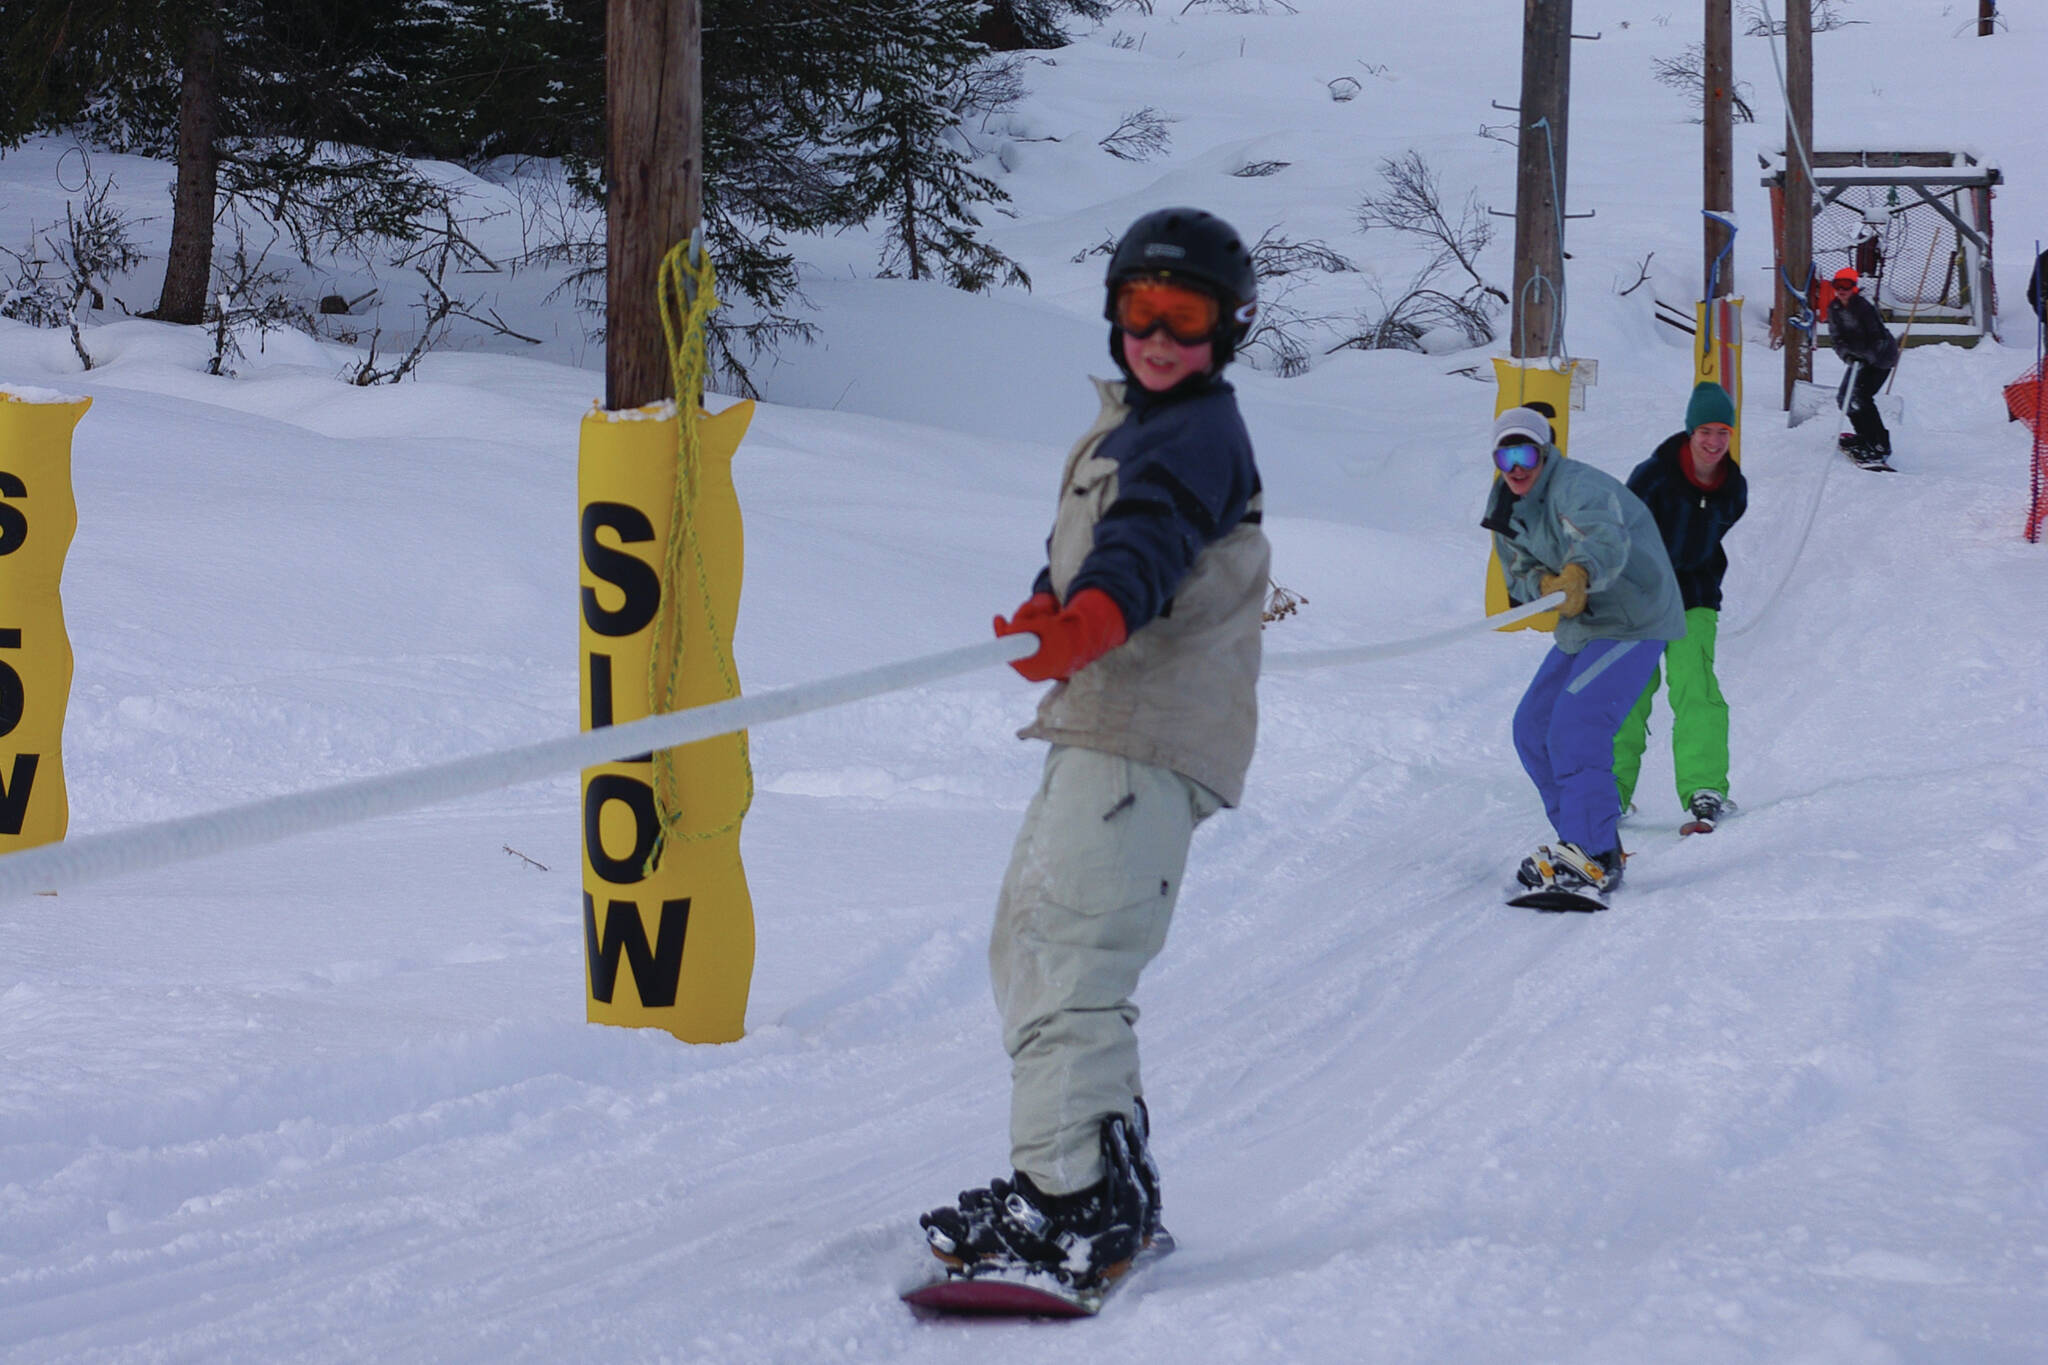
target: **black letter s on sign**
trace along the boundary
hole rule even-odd
[[[9,555],[22,546],[28,533],[28,522],[21,509],[0,501],[0,556]],[[24,481],[13,474],[0,471],[0,497],[15,498],[28,496]]]
[[[646,516],[636,508],[620,503],[594,502],[585,507],[581,521],[581,548],[584,561],[594,575],[624,592],[625,602],[617,612],[606,611],[599,603],[596,588],[582,588],[581,599],[585,621],[596,634],[613,637],[632,635],[649,625],[659,608],[661,582],[653,569],[641,559],[601,543],[596,532],[607,527],[617,532],[622,544],[643,543],[654,539],[654,531]]]

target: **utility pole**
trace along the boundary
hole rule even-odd
[[[697,228],[702,216],[701,47],[701,0],[606,0],[607,176],[606,407],[619,412],[672,396],[668,356],[658,305],[657,280],[662,257]]]
[[[1732,261],[1720,260],[1734,238],[1732,230],[1713,214],[1727,215],[1733,212],[1733,27],[1732,0],[1705,0],[1703,95],[1703,208],[1709,211],[1704,220],[1704,260],[1702,298],[1709,302],[1733,294]]]
[[[1992,36],[1995,30],[1996,5],[1994,0],[1980,0],[1979,7],[1978,36]]]
[[[1570,80],[1571,0],[1524,0],[1524,33],[1517,164],[1514,293],[1509,354],[1520,360],[1564,355],[1562,293],[1564,274],[1562,235],[1567,179],[1567,114]]]
[[[1820,324],[1818,293],[1812,267],[1812,242],[1814,189],[1810,172],[1813,120],[1813,62],[1811,0],[1786,0],[1786,69],[1787,89],[1782,266],[1785,277],[1777,282],[1778,315],[1784,340],[1784,406],[1789,412],[1797,381],[1811,381],[1813,335],[1790,324],[1803,308],[1787,287],[1787,279],[1804,294],[1803,310],[1811,310],[1816,330]]]

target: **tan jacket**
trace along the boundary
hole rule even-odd
[[[1269,574],[1270,548],[1256,517],[1262,498],[1253,496],[1245,520],[1203,550],[1174,591],[1170,606],[1118,647],[1052,689],[1040,702],[1037,719],[1019,735],[1102,751],[1171,769],[1205,786],[1231,807],[1240,801],[1257,734],[1256,686],[1261,663],[1261,617]],[[1096,380],[1103,410],[1064,462],[1059,509],[1048,549],[1053,592],[1062,600],[1093,546],[1095,525],[1118,497],[1118,463],[1094,451],[1127,415],[1121,383]]]

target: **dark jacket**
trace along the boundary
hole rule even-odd
[[[1262,501],[1250,444],[1228,385],[1211,381],[1152,396],[1136,384],[1096,380],[1102,410],[1064,463],[1053,530],[1039,587],[1067,601],[1082,587],[1098,586],[1124,611],[1130,638],[1046,693],[1024,737],[1095,749],[1173,770],[1204,786],[1229,806],[1239,802],[1256,738],[1262,609],[1271,553],[1260,524]]]
[[[2030,276],[2026,297],[2031,307],[2044,322],[2048,324],[2048,290],[2044,290],[2044,277],[2048,277],[2048,251],[2043,251],[2037,259]]]
[[[1092,548],[1069,584],[1059,585],[1062,601],[1086,587],[1097,587],[1116,602],[1132,635],[1168,608],[1178,585],[1205,547],[1223,538],[1243,522],[1261,488],[1251,443],[1229,383],[1207,376],[1155,395],[1134,381],[1122,385],[1121,399],[1128,409],[1121,423],[1103,437],[1091,454],[1116,462],[1116,496],[1094,527]],[[1052,590],[1050,569],[1040,573],[1033,591]]]
[[[1745,477],[1732,457],[1720,462],[1723,478],[1713,490],[1702,489],[1689,478],[1684,463],[1689,434],[1680,431],[1666,439],[1628,477],[1627,486],[1650,510],[1660,530],[1675,573],[1685,609],[1706,608],[1719,610],[1722,604],[1722,581],[1729,563],[1721,544],[1724,536],[1746,511],[1747,493]]]
[[[1896,366],[1899,354],[1898,342],[1886,326],[1874,305],[1860,293],[1845,296],[1838,294],[1828,308],[1828,320],[1833,348],[1843,359],[1860,363],[1869,369],[1889,370]]]

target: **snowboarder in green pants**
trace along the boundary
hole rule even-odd
[[[1686,635],[1669,643],[1663,663],[1669,682],[1677,798],[1692,817],[1684,832],[1710,831],[1728,807],[1729,713],[1714,670],[1722,581],[1728,563],[1721,540],[1746,511],[1747,485],[1738,464],[1728,457],[1736,412],[1730,396],[1720,385],[1709,382],[1696,385],[1688,403],[1684,431],[1668,437],[1630,476],[1626,485],[1649,507],[1660,529],[1678,581],[1685,610]],[[1615,773],[1622,809],[1629,808],[1647,741],[1649,715],[1661,680],[1655,671],[1615,738]]]

